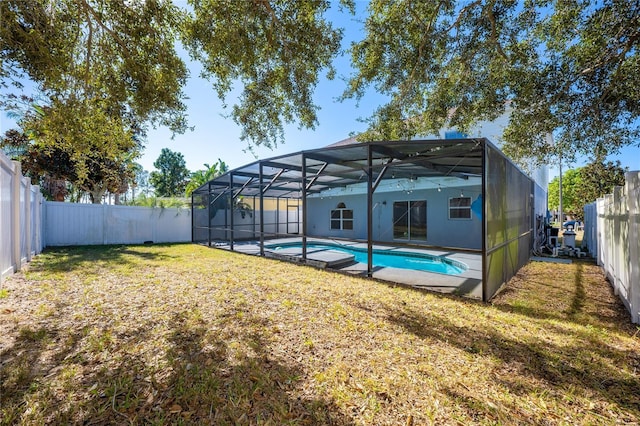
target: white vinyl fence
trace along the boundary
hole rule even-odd
[[[22,176],[20,163],[11,160],[0,150],[0,282],[5,277],[19,270],[24,263],[30,261],[32,256],[42,251],[43,243],[42,223],[41,219],[43,198],[38,186],[32,186],[29,179]]]
[[[40,253],[45,246],[124,244],[183,242],[190,242],[192,229],[191,216],[191,209],[138,207],[51,202],[45,202],[38,186],[31,185],[29,179],[22,176],[20,162],[12,161],[0,150],[0,285],[7,276],[17,271],[36,254]]]
[[[585,206],[585,233],[583,244],[587,246],[591,254],[597,258],[597,262],[603,269],[614,290],[615,294],[619,296],[629,311],[633,322],[640,323],[640,171],[626,172],[626,185],[622,187],[615,187],[613,193],[599,199],[595,202]]]
[[[192,226],[191,219],[191,210],[187,208],[170,208],[83,204],[46,201],[45,206],[45,246],[128,244],[141,244],[147,242],[159,243],[178,242],[190,242]]]

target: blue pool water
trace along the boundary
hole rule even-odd
[[[381,267],[389,267],[434,272],[443,274],[454,275],[464,272],[467,268],[463,263],[446,259],[436,256],[432,256],[425,253],[420,253],[397,251],[390,252],[386,250],[373,249],[373,265]],[[336,244],[322,243],[307,243],[307,250],[308,253],[326,250],[336,251],[350,254],[355,256],[355,261],[361,263],[367,263],[367,248],[361,248]],[[291,248],[302,248],[302,243],[282,243],[284,244],[268,245],[264,247],[274,250],[279,250]]]

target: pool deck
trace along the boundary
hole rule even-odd
[[[446,293],[455,293],[462,296],[482,300],[482,258],[480,253],[457,251],[448,251],[429,248],[400,247],[384,245],[373,245],[374,249],[392,252],[397,251],[420,253],[447,258],[463,263],[469,268],[465,271],[456,275],[449,275],[432,272],[388,267],[374,267],[373,278],[380,280],[408,285],[417,288]],[[364,276],[367,272],[367,265],[362,263],[354,263],[354,256],[350,254],[328,249],[308,248],[307,253],[307,263],[315,266],[329,268],[347,273]],[[284,247],[277,250],[269,250],[266,246],[280,245],[294,243],[301,243],[302,239],[298,237],[269,240],[265,241],[265,256],[297,262],[301,262],[301,247]],[[260,249],[259,242],[255,241],[244,242],[234,242],[234,251],[254,255],[259,255]],[[339,244],[354,247],[367,249],[366,243],[339,240]],[[336,241],[316,238],[308,238],[306,243],[336,243]],[[229,250],[230,246],[225,243],[217,243],[214,247]]]

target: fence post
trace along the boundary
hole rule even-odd
[[[31,196],[31,184],[29,178],[25,178],[26,182],[24,191],[25,199],[25,232],[26,258],[27,262],[31,262],[31,251],[32,231],[31,227],[32,221]]]
[[[20,208],[20,197],[21,175],[21,164],[16,161],[12,161],[13,169],[11,196],[12,204],[12,217],[11,224],[12,228],[11,233],[13,261],[14,267],[14,272],[18,272],[21,268],[20,225],[21,227]]]
[[[629,301],[631,317],[633,323],[640,323],[640,267],[638,263],[640,257],[640,172],[628,172],[625,174],[628,209],[628,251],[630,260],[628,277],[629,281]]]

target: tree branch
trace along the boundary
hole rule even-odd
[[[459,25],[463,15],[467,12],[467,10],[477,6],[480,6],[482,2],[481,0],[477,0],[462,8],[459,13],[456,19],[446,30],[447,33],[455,27]]]
[[[508,57],[504,51],[498,39],[495,16],[493,12],[493,5],[496,4],[494,0],[488,8],[487,6],[487,16],[491,24],[491,38],[499,54],[507,61],[509,61]]]
[[[105,31],[112,36],[117,43],[122,47],[127,54],[131,53],[130,52],[126,44],[120,37],[117,33],[107,26],[104,23],[100,17],[97,13],[87,2],[87,0],[78,0],[82,5],[83,9],[91,15],[95,20],[98,25]]]
[[[424,51],[426,44],[429,39],[429,34],[434,23],[437,19],[438,13],[444,2],[440,1],[437,6],[431,20],[427,23],[427,27],[423,33],[423,37],[420,45],[418,48],[418,56],[416,60],[409,76],[403,85],[406,88],[402,88],[401,91],[406,93],[413,85],[415,74],[424,55]],[[417,16],[414,12],[413,8],[410,8],[410,12],[413,17],[418,21],[422,21],[421,17]]]

